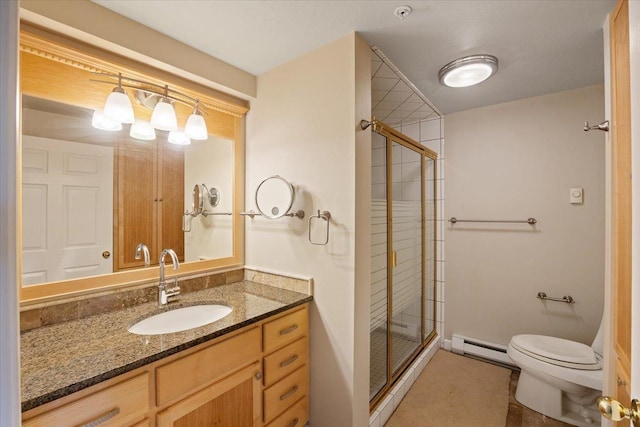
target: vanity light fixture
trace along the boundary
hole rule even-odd
[[[123,123],[131,123],[130,136],[137,139],[146,140],[155,139],[155,129],[175,133],[169,137],[172,143],[183,145],[189,144],[191,139],[198,140],[207,140],[208,132],[199,100],[172,89],[167,85],[162,85],[125,76],[120,73],[94,72],[98,76],[112,80],[107,81],[103,80],[91,79],[91,81],[109,84],[114,84],[113,78],[117,81],[117,85],[107,99],[104,114],[96,112],[91,124],[96,128],[106,130],[121,130]],[[150,122],[140,122],[135,119],[131,102],[124,89],[125,87],[136,89],[136,98],[140,102],[141,97],[144,101],[151,101],[142,103],[146,107],[153,108]],[[175,101],[193,108],[193,112],[187,120],[185,131],[179,131],[176,113],[174,107]]]
[[[158,130],[169,131],[174,131],[178,129],[176,113],[174,108],[170,100],[167,96],[168,90],[168,86],[165,86],[165,94],[158,102],[155,106],[151,118],[151,125]]]
[[[195,109],[188,119],[185,128],[185,134],[190,138],[194,140],[206,140],[208,137],[208,132],[205,121],[199,110],[199,103],[200,102],[196,101]]]
[[[155,130],[148,121],[140,120],[136,120],[131,126],[129,135],[133,138],[146,141],[155,140],[156,136]]]
[[[179,130],[177,130],[169,132],[168,138],[168,142],[172,144],[179,145],[187,145],[191,144],[191,140],[188,135],[184,132]]]
[[[132,105],[122,86],[122,74],[118,73],[118,84],[109,95],[105,103],[103,112],[106,117],[119,123],[134,123],[134,113]]]
[[[438,75],[440,83],[449,87],[466,87],[474,85],[486,80],[496,73],[498,69],[498,59],[494,56],[485,54],[479,55],[472,55],[457,59],[447,64],[441,68]]]
[[[102,130],[109,131],[120,131],[122,128],[122,124],[106,117],[102,111],[95,110],[92,116],[92,127]]]

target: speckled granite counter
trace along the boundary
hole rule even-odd
[[[151,336],[140,336],[128,332],[127,328],[137,321],[161,311],[155,302],[64,323],[38,328],[21,334],[22,411],[28,410],[199,344],[311,300],[312,296],[247,281],[243,281],[200,291],[182,294],[176,302],[170,303],[169,308],[202,303],[213,303],[229,305],[233,310],[231,314],[211,324],[181,332]]]

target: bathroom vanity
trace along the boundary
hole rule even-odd
[[[244,281],[182,295],[178,306],[212,302],[229,305],[233,310],[228,316],[205,326],[171,334],[146,336],[129,333],[127,327],[141,318],[158,311],[152,303],[32,330],[22,334],[23,426],[91,426],[98,425],[139,426],[303,426],[308,419],[308,306],[311,296],[248,281]]]

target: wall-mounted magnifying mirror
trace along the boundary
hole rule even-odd
[[[195,217],[196,216],[202,213],[204,204],[204,195],[202,191],[201,185],[196,184],[193,189],[192,196],[192,204],[191,215]]]
[[[277,175],[266,178],[257,186],[255,197],[256,207],[263,216],[270,219],[275,219],[283,217],[289,212],[293,204],[295,193],[293,186],[285,179]]]

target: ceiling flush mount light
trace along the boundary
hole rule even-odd
[[[121,130],[123,123],[131,123],[130,136],[137,139],[146,140],[155,140],[155,129],[170,132],[178,131],[178,122],[174,104],[177,102],[193,108],[193,112],[188,118],[185,131],[170,137],[172,143],[184,145],[189,144],[191,139],[198,140],[208,140],[208,132],[200,101],[176,90],[170,89],[168,85],[162,85],[117,74],[102,72],[93,72],[97,75],[108,80],[91,79],[91,81],[102,83],[111,84],[116,80],[117,86],[108,97],[105,106],[104,112],[95,112],[92,123],[94,127],[105,130]],[[135,89],[135,99],[142,105],[153,110],[150,122],[145,122],[135,119],[131,102],[125,92],[124,87]]]
[[[439,74],[439,80],[441,84],[450,87],[466,87],[474,85],[486,80],[498,71],[498,60],[495,56],[484,54],[482,55],[472,55],[457,59],[449,63],[440,69]]]

